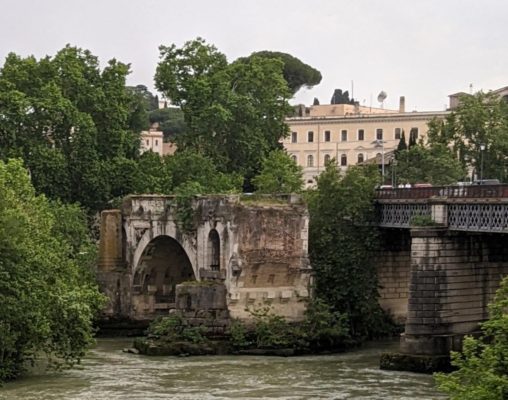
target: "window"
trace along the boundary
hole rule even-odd
[[[418,136],[418,128],[414,127],[410,129],[410,140],[414,141],[416,143]]]
[[[314,133],[313,131],[309,131],[308,134],[308,142],[313,142],[314,137]]]
[[[313,155],[308,155],[307,158],[307,165],[308,167],[312,167],[314,166],[314,162],[313,162],[314,160]]]
[[[364,161],[364,157],[363,153],[359,153],[357,157],[357,161],[358,163],[362,163]]]
[[[377,130],[376,128],[376,140],[382,140],[383,138],[383,130],[382,128],[378,128]]]
[[[297,163],[297,156],[296,155],[292,155],[291,158],[293,162]]]
[[[330,138],[331,136],[330,131],[325,131],[324,134],[324,141],[326,142],[330,142]]]
[[[146,146],[149,146],[149,140],[146,140]]]
[[[341,133],[341,141],[347,141],[347,130],[342,130]]]
[[[363,129],[359,129],[358,132],[358,141],[363,141],[364,139],[364,131]]]
[[[401,128],[395,128],[394,139],[399,140],[401,139]]]
[[[344,154],[342,154],[341,157],[341,166],[347,166],[347,156]]]
[[[158,146],[158,141],[156,138],[155,142],[155,146]]]
[[[331,158],[329,154],[326,154],[324,157],[324,164],[327,165],[330,161]]]
[[[292,132],[291,135],[291,143],[297,143],[297,132]]]
[[[382,153],[377,153],[376,156],[376,160],[381,162],[382,158]]]

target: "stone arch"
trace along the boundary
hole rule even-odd
[[[208,235],[207,246],[207,265],[211,270],[218,271],[221,269],[221,242],[219,234],[216,229],[211,229]]]
[[[187,281],[197,279],[190,260],[185,250],[179,242],[170,236],[164,235],[160,235],[153,239],[144,247],[137,266],[133,272],[133,285],[134,293],[143,296],[148,296],[152,300],[147,302],[157,307],[158,304],[163,309],[171,308],[171,305],[175,303],[175,289],[177,284]]]
[[[175,240],[182,247],[190,261],[195,276],[198,276],[196,264],[196,249],[192,246],[191,239],[180,241],[174,238],[178,235],[171,233],[176,233],[176,229],[169,229],[172,227],[167,227],[155,229],[152,226],[152,229],[147,229],[143,234],[137,243],[133,246],[131,262],[130,261],[131,270],[134,275],[138,268],[143,253],[150,242],[160,236],[167,236]]]

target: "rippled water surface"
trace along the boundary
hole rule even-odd
[[[431,376],[401,372],[383,371],[378,369],[380,352],[396,349],[396,343],[377,343],[352,352],[337,355],[296,357],[290,358],[247,356],[212,356],[183,358],[173,357],[147,357],[123,353],[121,349],[130,346],[131,341],[124,339],[99,339],[96,349],[91,350],[78,368],[60,373],[39,372],[0,388],[0,400],[51,400],[58,399],[95,400],[134,399],[138,400],[171,399],[377,399],[443,399],[435,389]]]

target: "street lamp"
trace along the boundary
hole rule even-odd
[[[385,171],[384,152],[384,145],[385,141],[381,139],[376,139],[370,144],[374,144],[376,148],[382,147],[382,154],[381,152],[382,157],[381,161],[382,167],[382,183],[384,183]]]
[[[483,168],[484,150],[486,149],[486,145],[482,143],[481,145],[480,143],[481,157],[480,175],[480,184],[483,184]]]

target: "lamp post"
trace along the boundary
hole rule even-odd
[[[370,144],[374,144],[376,148],[379,148],[381,145],[382,151],[381,155],[382,157],[381,161],[382,169],[382,183],[384,183],[385,171],[384,152],[384,145],[385,141],[381,139],[376,139]]]
[[[484,155],[484,151],[486,147],[486,145],[482,143],[481,145],[480,143],[481,157],[480,175],[480,184],[483,184],[483,165]]]

